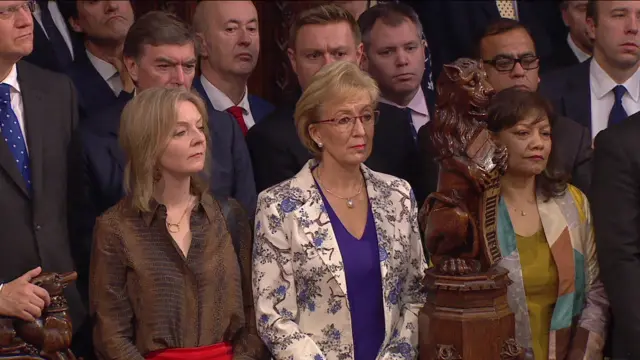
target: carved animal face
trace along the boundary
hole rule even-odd
[[[57,295],[61,294],[63,289],[68,285],[77,279],[77,274],[74,272],[69,272],[67,273],[45,273],[38,276],[32,280],[32,284],[39,286],[46,290],[51,295]]]
[[[467,114],[471,117],[479,121],[484,121],[487,116],[487,108],[491,99],[495,92],[493,88],[488,82],[486,73],[483,68],[481,63],[477,61],[465,58],[457,59],[453,64],[444,65],[444,73],[439,77],[438,88],[438,106],[446,106],[453,107],[457,110],[459,114]]]

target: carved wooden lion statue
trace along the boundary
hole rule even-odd
[[[420,215],[421,230],[425,232],[425,241],[436,269],[444,274],[463,275],[486,270],[501,258],[495,232],[496,213],[499,196],[499,179],[506,169],[507,159],[506,148],[493,142],[491,134],[486,128],[487,109],[494,92],[488,81],[481,63],[470,59],[462,58],[451,64],[445,65],[443,74],[439,77],[436,114],[431,135],[432,144],[438,155],[437,159],[440,165],[438,190],[427,198]]]
[[[67,313],[68,307],[63,291],[66,286],[77,279],[77,274],[73,272],[63,274],[51,273],[42,274],[32,280],[33,284],[41,287],[48,291],[51,299],[50,305],[44,309],[41,317],[33,322],[27,322],[19,319],[9,318],[0,318],[0,359],[33,360],[37,359],[58,360],[75,360],[76,358],[70,350],[72,335],[72,326],[70,318]]]

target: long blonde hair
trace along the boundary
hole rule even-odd
[[[132,197],[132,203],[134,207],[142,211],[150,211],[149,204],[152,198],[155,184],[159,174],[158,160],[167,146],[178,117],[178,105],[184,101],[191,102],[198,110],[203,120],[204,131],[208,149],[210,143],[209,139],[208,118],[205,104],[198,94],[183,88],[151,88],[138,93],[125,107],[121,117],[119,136],[119,141],[127,159],[124,175],[125,192]],[[194,183],[199,191],[204,191],[207,183],[209,158],[209,150],[205,155],[205,171],[198,177],[194,179]]]

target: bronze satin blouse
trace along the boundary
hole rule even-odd
[[[184,348],[205,346],[227,341],[233,344],[234,358],[257,359],[263,355],[263,343],[257,335],[251,288],[251,234],[245,213],[237,202],[230,200],[230,205],[238,222],[239,233],[242,238],[241,247],[242,275],[226,223],[219,206],[210,195],[205,194],[191,213],[192,242],[186,259],[166,229],[166,206],[154,202],[151,207],[152,212],[146,213],[134,209],[129,198],[124,199],[97,219],[91,261],[90,307],[95,322],[93,335],[96,353],[99,359],[111,360],[118,359],[128,360],[141,359],[149,352],[169,348]]]

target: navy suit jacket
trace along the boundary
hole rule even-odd
[[[86,262],[76,264],[83,274],[88,274],[88,270],[93,230],[96,218],[119,201],[124,195],[123,176],[126,163],[125,155],[118,142],[120,117],[127,101],[118,101],[97,115],[89,122],[80,125],[74,145],[77,168],[72,171],[73,177],[71,203],[71,231],[77,251],[83,255],[78,257]],[[219,196],[233,197],[244,207],[248,214],[254,215],[257,198],[250,158],[242,132],[235,120],[228,114],[208,108],[212,157],[210,186],[211,192]],[[89,280],[80,278],[79,283]]]
[[[559,70],[543,75],[540,84],[540,92],[552,102],[555,112],[570,118],[584,126],[591,131],[591,105],[590,82],[590,65],[592,60],[588,60],[571,67]]]
[[[66,71],[67,75],[71,78],[78,92],[79,98],[79,103],[80,123],[96,120],[93,115],[98,114],[102,111],[120,100],[125,102],[131,99],[132,94],[122,91],[117,97],[111,88],[98,72],[90,61],[85,51],[80,51],[75,54],[75,59],[73,63]]]
[[[275,110],[275,106],[263,99],[257,96],[249,94],[248,99],[252,115],[254,119],[255,123],[258,123]],[[213,109],[213,106],[207,95],[205,90],[200,79],[200,77],[196,77],[193,82],[193,88],[198,91],[198,92],[207,104],[209,109]]]

